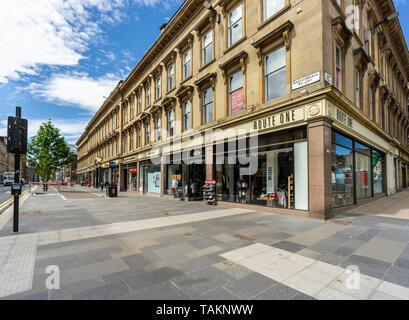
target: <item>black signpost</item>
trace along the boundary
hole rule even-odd
[[[21,118],[21,107],[16,107],[16,117],[8,117],[8,124],[7,147],[7,152],[15,154],[15,159],[14,182],[11,188],[11,193],[14,197],[14,205],[13,228],[13,232],[18,232],[19,222],[19,197],[22,191],[22,187],[19,180],[20,172],[20,155],[23,154],[23,155],[27,153],[27,133],[28,121]]]

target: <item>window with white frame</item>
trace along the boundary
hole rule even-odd
[[[202,108],[202,114],[203,116],[202,119],[204,125],[213,121],[213,90],[210,86],[210,88],[206,89],[203,91]]]
[[[150,125],[147,121],[145,124],[145,145],[149,145],[150,143]]]
[[[369,89],[369,107],[370,119],[373,120],[374,116],[374,90],[373,86],[370,86]]]
[[[342,91],[343,85],[343,53],[341,48],[337,43],[336,48],[336,80],[335,84],[339,91]]]
[[[212,35],[213,33],[211,28],[210,30],[206,32],[203,36],[202,41],[202,65],[205,65],[210,62],[213,58],[213,52],[212,45],[213,37]]]
[[[229,106],[230,114],[233,114],[242,110],[243,108],[244,101],[243,100],[243,73],[240,69],[240,71],[236,72],[229,76]]]
[[[162,78],[158,77],[156,79],[156,83],[155,90],[156,88],[155,94],[155,98],[156,100],[160,98],[161,96],[161,79]]]
[[[168,113],[168,136],[170,137],[174,135],[174,111],[172,108]]]
[[[229,46],[230,46],[235,43],[242,38],[242,32],[243,28],[242,21],[243,23],[242,14],[242,3],[240,2],[236,7],[229,12],[228,19],[228,42]]]
[[[123,145],[124,153],[128,152],[127,151],[127,136],[128,135],[124,134],[123,139]]]
[[[360,108],[361,106],[361,82],[360,84],[361,74],[360,72],[357,68],[355,71],[355,103],[356,107]]]
[[[155,118],[154,123],[154,135],[155,141],[159,141],[161,138],[161,120],[160,116],[159,116]]]
[[[191,127],[191,102],[192,101],[188,100],[184,102],[183,107],[183,128],[185,131],[190,129]]]
[[[145,106],[148,107],[150,106],[151,102],[150,100],[151,98],[150,86],[148,84],[145,90]]]
[[[188,78],[191,74],[191,51],[189,48],[183,55],[183,79],[184,79]]]
[[[263,16],[264,20],[266,20],[272,16],[280,10],[285,6],[285,0],[263,0]]]
[[[175,85],[174,80],[174,64],[173,64],[169,66],[168,71],[168,91],[172,90],[173,89]]]
[[[137,97],[137,112],[139,113],[141,112],[141,108],[142,104],[141,94],[138,94]]]
[[[265,100],[270,101],[275,99],[286,95],[286,50],[284,46],[281,46],[265,56]]]
[[[134,117],[134,97],[132,96],[130,103],[130,118],[133,119]]]
[[[124,110],[124,123],[127,123],[128,121],[128,108],[126,104],[125,103]]]
[[[131,131],[129,137],[130,137],[129,150],[132,151],[133,149],[133,147],[134,133],[135,132]]]
[[[137,136],[136,147],[139,148],[141,147],[141,129],[139,126],[137,129]]]

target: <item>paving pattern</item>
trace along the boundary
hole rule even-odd
[[[98,196],[90,198],[67,198],[52,188],[49,192],[30,196],[21,207],[21,233],[17,236],[13,234],[10,220],[0,228],[0,299],[232,299],[408,299],[409,277],[409,220],[347,213],[337,217],[338,223],[326,222],[289,216],[213,206],[124,193],[120,193],[118,198],[108,199],[99,190],[88,190]],[[359,267],[362,290],[352,291],[345,286],[345,269],[352,265]],[[51,264],[60,268],[60,290],[46,289],[45,283],[49,275],[45,271]],[[329,273],[317,280],[317,275],[322,273],[322,268]],[[240,254],[249,255],[239,261],[234,257]],[[266,272],[265,267],[275,264],[276,268]],[[252,252],[262,250],[259,257]],[[284,255],[276,260],[279,253]]]

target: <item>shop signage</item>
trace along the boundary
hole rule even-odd
[[[231,114],[233,114],[242,110],[243,106],[243,88],[240,89],[230,94],[230,102]]]
[[[320,72],[316,72],[316,73],[309,75],[300,79],[296,80],[292,82],[292,90],[295,90],[306,86],[316,82],[320,81]]]
[[[131,168],[133,169],[129,169],[129,173],[134,174],[138,173],[137,172],[137,168]]]
[[[338,109],[337,110],[336,115],[336,119],[342,123],[350,127],[351,128],[353,128],[353,119],[350,117],[345,113]]]
[[[177,175],[173,175],[171,176],[171,180],[181,180],[181,175],[179,174]]]
[[[138,158],[136,156],[132,156],[132,157],[125,158],[124,161],[124,162],[128,162],[136,160]]]
[[[114,168],[116,165],[117,164],[113,161],[111,161],[109,166],[112,168]]]
[[[216,180],[205,180],[205,184],[215,185],[216,184]]]
[[[276,114],[260,119],[253,122],[253,126],[254,130],[260,130],[274,127],[294,122],[302,119],[297,119],[297,116],[295,108],[294,110],[291,110],[284,112]]]

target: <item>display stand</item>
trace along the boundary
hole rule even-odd
[[[248,191],[249,193],[248,186],[248,182],[244,181],[242,181],[240,182],[240,186],[238,189],[238,197],[237,202],[240,203],[246,204],[248,201]]]
[[[288,209],[293,209],[294,207],[294,176],[292,175],[288,177]]]
[[[216,188],[215,181],[213,184],[213,182],[211,183],[207,183],[204,185],[203,186],[203,201],[210,205],[215,205],[217,204],[216,195]]]

